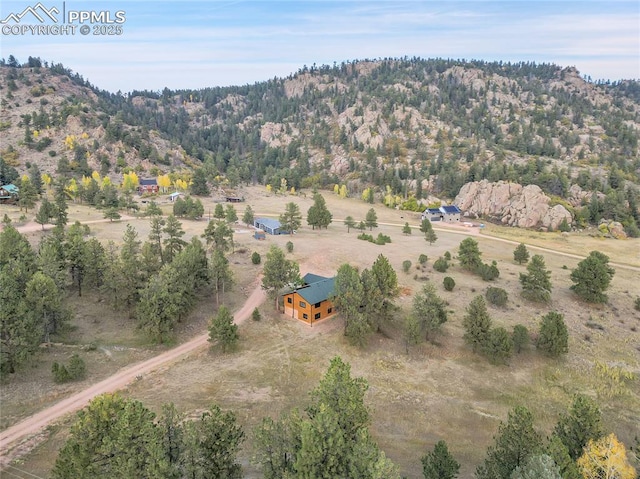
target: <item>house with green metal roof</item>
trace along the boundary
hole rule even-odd
[[[303,286],[299,287],[283,296],[284,302],[284,312],[291,317],[302,321],[312,326],[316,322],[326,319],[332,316],[336,313],[335,308],[330,299],[333,296],[335,283],[335,277],[329,278],[309,273],[302,278],[304,283]]]
[[[17,201],[19,194],[19,188],[12,184],[8,184],[0,186],[0,202],[10,202]]]

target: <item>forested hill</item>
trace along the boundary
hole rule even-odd
[[[433,194],[452,199],[464,183],[485,178],[538,184],[547,194],[565,198],[572,183],[604,195],[617,190],[616,204],[628,207],[629,185],[640,183],[638,140],[640,129],[640,82],[631,80],[612,83],[587,81],[577,70],[549,64],[486,62],[412,58],[349,62],[331,66],[305,67],[288,77],[243,86],[155,92],[134,91],[126,95],[102,92],[61,65],[49,65],[31,57],[23,66],[13,58],[0,69],[2,108],[3,160],[23,172],[29,164],[37,164],[42,170],[69,175],[89,174],[93,169],[118,176],[126,167],[135,167],[143,176],[203,165],[210,179],[225,177],[231,184],[248,181],[279,185],[284,177],[289,187],[330,186],[343,182],[355,191],[372,185],[404,196]]]

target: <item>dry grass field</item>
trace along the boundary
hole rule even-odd
[[[543,253],[554,287],[551,305],[536,305],[520,299],[518,276],[526,268],[513,262],[513,245],[491,239],[490,235],[583,256],[595,248],[609,255],[616,264],[639,265],[640,240],[602,240],[584,235],[561,236],[490,226],[477,239],[485,261],[497,260],[501,276],[490,284],[460,269],[455,258],[463,231],[437,231],[439,241],[429,246],[418,231],[419,215],[387,209],[376,203],[380,227],[373,230],[390,236],[393,242],[382,247],[356,239],[355,230],[348,234],[341,220],[349,214],[359,221],[372,205],[322,192],[335,220],[327,230],[313,231],[305,223],[295,236],[272,237],[257,242],[241,224],[234,238],[238,252],[230,256],[237,285],[224,301],[234,310],[241,304],[261,268],[250,264],[249,255],[255,250],[264,255],[271,244],[294,243],[292,258],[300,263],[302,271],[330,275],[344,262],[363,268],[369,267],[380,253],[386,255],[398,273],[402,293],[396,302],[400,308],[394,321],[363,350],[348,345],[342,334],[342,320],[337,316],[311,328],[277,313],[270,301],[261,306],[263,321],[242,323],[238,351],[223,354],[215,350],[200,351],[133,384],[123,393],[140,400],[157,412],[164,402],[173,402],[189,415],[214,403],[235,411],[248,436],[241,455],[246,477],[261,477],[250,461],[252,453],[252,429],[266,414],[274,417],[295,407],[305,408],[309,393],[325,372],[331,357],[338,355],[351,364],[353,375],[366,377],[370,386],[366,399],[372,413],[372,431],[382,448],[410,479],[421,477],[420,457],[442,438],[462,465],[460,478],[471,478],[476,465],[481,462],[498,424],[517,403],[533,410],[539,430],[546,435],[577,391],[596,397],[604,413],[606,427],[628,445],[640,428],[640,313],[633,309],[633,301],[640,293],[638,270],[617,268],[606,306],[590,306],[578,300],[569,289],[569,273],[580,260],[548,252]],[[136,333],[133,321],[113,311],[95,295],[85,297],[90,301],[69,300],[76,314],[72,329],[56,345],[42,352],[26,374],[2,386],[2,428],[72,392],[162,349],[148,344]],[[511,360],[509,366],[494,366],[463,343],[462,317],[470,300],[491,285],[506,289],[510,299],[504,308],[489,307],[494,324],[510,328],[521,323],[534,333],[541,316],[552,310],[563,313],[570,333],[569,354],[560,360],[549,359],[531,347]],[[402,319],[411,306],[412,296],[428,280],[434,283],[439,294],[449,302],[450,318],[436,344],[424,344],[406,351],[402,338]],[[86,353],[89,378],[82,383],[54,386],[50,373],[51,363],[92,342],[97,350]],[[65,424],[50,428],[49,439],[16,463],[17,468],[45,478],[67,433]],[[240,218],[246,204],[250,204],[258,216],[281,214],[287,201],[296,201],[305,217],[312,198],[268,195],[264,189],[249,188],[242,192],[248,202],[235,205]],[[176,342],[205,331],[207,318],[216,311],[212,295],[205,294],[202,302],[176,334]],[[91,224],[92,234],[101,239],[120,241],[126,222]],[[446,251],[452,252],[454,266],[445,274],[432,271],[432,262]],[[184,221],[187,236],[202,233],[207,221]],[[70,218],[100,216],[96,211],[74,206]],[[131,222],[144,240],[148,232],[148,221],[140,219]],[[446,293],[441,282],[446,275],[455,278],[456,288]],[[626,382],[616,379],[616,370],[634,373],[636,378]],[[430,260],[424,271],[416,269],[419,254],[427,254]],[[408,237],[400,232],[405,221],[416,227]],[[403,260],[413,261],[410,273],[402,273]],[[213,210],[213,203],[206,202],[204,211]],[[31,233],[34,243],[40,233]]]

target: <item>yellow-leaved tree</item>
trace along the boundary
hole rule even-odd
[[[46,189],[50,188],[52,182],[52,178],[49,174],[45,173],[43,173],[42,172],[41,177],[43,184],[48,188]]]
[[[122,189],[125,191],[134,191],[139,184],[139,179],[137,174],[133,171],[130,172],[123,175]]]
[[[171,180],[168,174],[164,174],[166,175],[161,175],[157,177],[157,181],[158,185],[162,190],[164,192],[168,191],[166,190],[172,185]]]
[[[584,449],[584,453],[577,461],[578,468],[584,479],[637,479],[636,470],[631,466],[627,458],[626,450],[624,444],[618,440],[614,433],[594,441],[590,440]]]
[[[93,171],[91,176],[96,182],[96,183],[100,184],[101,182],[101,178],[100,174],[96,171]]]

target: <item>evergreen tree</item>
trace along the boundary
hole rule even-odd
[[[230,289],[233,282],[233,274],[229,266],[229,262],[220,249],[217,249],[213,251],[210,264],[210,272],[209,272],[212,284],[216,294],[216,305],[220,304],[220,296],[224,300],[224,296],[225,290]]]
[[[567,448],[556,434],[553,434],[549,439],[546,449],[546,453],[551,457],[558,468],[562,479],[583,479],[577,468],[575,461],[570,456]]]
[[[477,241],[471,238],[467,238],[460,242],[458,256],[460,264],[464,269],[472,272],[476,272],[482,264],[480,259],[481,253],[480,253]]]
[[[219,220],[225,219],[226,218],[226,214],[223,206],[221,203],[217,203],[214,209],[214,217]]]
[[[374,208],[370,208],[367,213],[365,217],[365,224],[370,230],[371,231],[373,227],[378,227],[377,219],[377,215],[375,210]]]
[[[242,475],[242,467],[237,461],[237,455],[244,438],[244,433],[235,416],[232,412],[224,412],[216,405],[212,405],[209,410],[203,413],[198,421],[187,423],[185,429],[185,440],[182,464],[184,476],[193,479],[207,479],[211,478],[230,479],[240,479]]]
[[[299,207],[296,203],[290,202],[286,204],[284,213],[280,215],[279,220],[281,224],[281,229],[284,231],[288,231],[291,235],[295,231],[301,227],[302,218]]]
[[[556,437],[565,447],[570,458],[574,461],[582,455],[583,449],[587,444],[589,440],[596,440],[604,433],[600,409],[595,401],[587,396],[581,395],[576,395],[572,405],[567,414],[561,414],[557,424],[554,429],[553,437]]]
[[[438,332],[443,324],[447,321],[447,315],[446,302],[439,297],[436,293],[435,287],[430,283],[426,283],[421,291],[414,296],[412,314],[418,323],[421,334],[427,341],[431,339],[434,333]]]
[[[185,233],[181,224],[174,215],[169,215],[166,220],[165,226],[163,231],[167,236],[163,242],[165,247],[164,252],[164,259],[166,263],[170,263],[173,259],[182,249],[187,243],[182,238]]]
[[[207,246],[212,248],[215,250],[219,250],[226,253],[229,249],[233,249],[233,231],[227,222],[223,221],[210,221],[205,229],[204,233],[200,236],[205,239]]]
[[[482,465],[476,469],[476,479],[509,479],[514,470],[519,466],[523,466],[530,457],[542,451],[542,442],[540,437],[533,427],[533,417],[530,411],[524,407],[518,406],[510,412],[506,423],[501,422],[498,429],[498,433],[494,438],[494,444],[487,449],[487,457]]]
[[[528,344],[529,340],[529,335],[526,327],[519,324],[514,327],[512,335],[513,349],[516,353],[520,353],[524,347]]]
[[[563,315],[556,312],[551,312],[543,316],[537,341],[536,347],[553,357],[557,357],[568,352],[568,332],[565,324]]]
[[[348,234],[349,233],[351,228],[356,228],[356,223],[352,216],[347,216],[344,220],[344,225],[347,226],[348,230]]]
[[[162,479],[176,476],[177,471],[171,466],[163,450],[161,432],[155,422],[155,415],[137,401],[110,394],[104,394],[94,399],[88,407],[79,412],[69,437],[59,453],[52,474],[57,479],[128,478]]]
[[[25,212],[34,207],[36,203],[38,197],[38,193],[28,176],[24,175],[22,178],[20,185],[19,194],[19,198],[18,203],[22,212],[23,207]]]
[[[573,283],[571,288],[579,297],[585,301],[595,303],[606,303],[608,298],[604,293],[608,288],[615,272],[615,270],[608,265],[609,257],[598,251],[592,251],[587,258],[578,263],[577,268],[572,271],[570,277]]]
[[[437,240],[437,236],[434,231],[431,223],[429,219],[426,218],[421,221],[420,231],[425,235],[425,240],[431,245]]]
[[[433,451],[428,453],[421,459],[423,466],[423,474],[425,479],[453,479],[457,477],[460,465],[449,452],[448,448],[445,441],[442,440],[435,444]]]
[[[238,219],[237,213],[233,205],[229,204],[228,204],[225,211],[225,216],[226,222],[231,224],[236,222]]]
[[[279,310],[278,299],[278,293],[286,286],[301,283],[298,263],[294,261],[286,259],[283,251],[277,245],[272,245],[267,253],[263,269],[262,288],[266,290],[276,301],[276,309]]]
[[[407,235],[411,235],[412,234],[412,230],[408,222],[405,222],[405,225],[404,225],[402,230],[403,234]]]
[[[488,314],[486,304],[482,296],[476,296],[471,302],[463,319],[463,325],[465,329],[464,340],[472,346],[474,351],[482,350],[484,346],[488,341],[491,328],[491,319]]]
[[[316,193],[313,198],[315,203],[309,208],[307,216],[307,223],[312,226],[312,230],[317,226],[319,229],[323,227],[326,229],[332,220],[332,215],[327,208],[324,197],[318,193]]]
[[[112,223],[114,219],[117,220],[121,218],[121,216],[117,208],[113,207],[109,208],[107,208],[104,213],[104,218],[110,220]]]
[[[225,306],[221,306],[215,316],[211,318],[209,326],[209,342],[218,342],[221,346],[224,353],[235,346],[239,338],[237,325],[234,323],[234,319],[228,308]]]
[[[529,259],[529,253],[527,249],[525,244],[521,243],[515,248],[515,249],[513,253],[514,261],[518,262],[518,264],[527,263]]]
[[[544,258],[540,255],[534,255],[527,267],[527,274],[520,273],[520,280],[522,287],[522,296],[528,300],[547,303],[551,301],[551,293],[552,287],[550,279],[551,271],[547,270]]]
[[[207,182],[206,175],[203,168],[196,168],[193,173],[192,181],[190,190],[192,194],[198,196],[209,196],[210,192]]]
[[[510,477],[510,479],[562,479],[559,469],[551,457],[545,454],[537,454],[529,457],[523,465],[516,467]]]
[[[505,328],[501,327],[498,327],[491,330],[488,336],[487,342],[483,345],[483,350],[493,364],[506,364],[512,353],[512,340]]]
[[[254,214],[253,210],[250,205],[247,205],[244,212],[242,220],[247,226],[255,224],[254,223]]]

